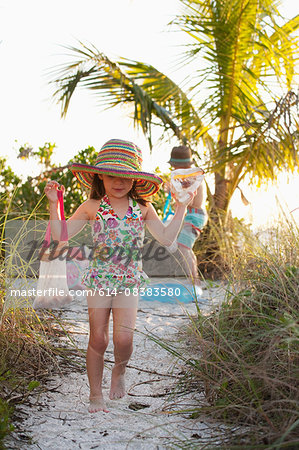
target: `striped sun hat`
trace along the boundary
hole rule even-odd
[[[141,197],[146,197],[154,194],[159,190],[159,186],[163,181],[161,178],[154,174],[141,171],[142,159],[142,154],[140,149],[134,143],[117,139],[111,139],[103,145],[99,153],[94,166],[78,163],[73,163],[70,167],[71,171],[84,186],[90,188],[95,174],[101,174],[132,179],[137,181],[135,189],[137,194]]]

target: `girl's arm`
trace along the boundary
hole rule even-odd
[[[51,228],[51,232],[53,240],[59,241],[61,234],[61,221],[59,220],[58,209],[58,203],[57,190],[59,185],[64,193],[64,187],[57,182],[52,180],[47,183],[44,191],[49,201],[49,207]],[[79,206],[75,212],[67,221],[67,226],[68,238],[70,238],[77,234],[89,220],[89,216],[87,207],[85,202]]]
[[[87,224],[90,219],[87,206],[88,202],[88,199],[87,201],[80,205],[74,213],[67,221],[67,225],[68,237],[71,238],[81,231],[82,228]]]
[[[170,246],[176,239],[181,227],[186,211],[187,205],[194,199],[194,194],[190,194],[190,200],[185,203],[181,203],[177,202],[175,214],[172,220],[169,224],[165,226],[161,221],[156,212],[154,208],[151,204],[148,207],[144,220],[146,224],[148,229],[154,238],[164,246]]]

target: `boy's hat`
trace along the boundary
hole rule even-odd
[[[177,146],[172,148],[170,160],[168,162],[171,166],[176,167],[176,166],[185,167],[189,167],[193,162],[191,150],[188,146],[182,145],[181,146]]]
[[[73,163],[70,167],[71,171],[84,186],[90,188],[95,174],[101,174],[132,179],[137,182],[135,189],[137,194],[141,197],[145,197],[155,194],[159,189],[160,185],[163,181],[161,178],[154,174],[141,171],[142,157],[141,150],[134,143],[117,139],[111,139],[103,145],[99,153],[94,166],[78,163]]]

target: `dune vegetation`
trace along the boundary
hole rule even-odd
[[[222,305],[208,314],[203,315],[199,309],[196,317],[191,317],[188,326],[181,330],[175,344],[171,345],[166,341],[157,343],[173,354],[182,364],[183,375],[179,382],[180,391],[194,392],[198,399],[198,407],[191,410],[177,411],[186,414],[193,419],[202,420],[207,417],[214,423],[226,424],[228,428],[221,428],[217,438],[222,448],[295,448],[299,442],[299,422],[298,417],[299,395],[299,312],[298,308],[299,290],[299,230],[295,223],[285,217],[281,223],[269,230],[255,234],[243,226],[235,227],[234,234],[221,233],[220,247],[223,252],[222,256],[226,263],[223,278],[226,282],[226,294]],[[178,442],[179,448],[199,448],[201,440]],[[212,442],[207,442],[208,449]]]

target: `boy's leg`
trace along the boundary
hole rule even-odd
[[[179,250],[181,253],[183,257],[186,267],[186,274],[189,278],[191,275],[193,281],[195,285],[200,285],[200,280],[198,274],[197,262],[196,257],[192,250],[193,249],[186,248],[185,246],[178,244],[179,246]]]
[[[109,341],[109,320],[111,308],[93,307],[88,307],[90,331],[89,341],[86,358],[87,371],[90,389],[90,399],[89,412],[94,412],[101,411],[108,412],[103,399],[102,390],[102,382],[104,363],[104,354]]]
[[[113,332],[114,352],[115,364],[112,371],[110,395],[109,394],[110,399],[115,399],[122,398],[125,394],[125,374],[126,366],[129,360],[133,350],[133,335],[136,321],[138,298],[135,296],[125,296],[118,294],[112,307],[113,319]]]
[[[186,273],[187,277],[191,277],[192,281],[195,285],[200,286],[200,280],[198,274],[197,260],[195,255],[192,249],[200,233],[199,230],[195,229],[191,224],[184,222],[183,227],[180,232],[177,239],[179,250],[183,257],[186,269]],[[203,215],[196,215],[197,219],[202,219]],[[189,220],[191,220],[194,214],[189,213]]]

